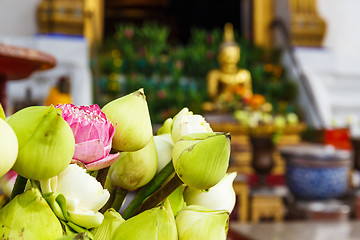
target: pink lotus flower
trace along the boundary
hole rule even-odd
[[[7,196],[9,198],[10,198],[12,191],[13,188],[17,177],[17,173],[13,170],[12,169],[8,171],[4,176],[0,178],[0,192],[1,192]]]
[[[105,115],[101,110],[98,105],[82,106],[78,107],[72,104],[66,104],[62,105],[57,105],[56,108],[62,108],[62,116],[64,119],[70,126],[74,134],[75,140],[75,151],[72,163],[81,162],[86,166],[88,170],[98,170],[110,166],[118,157],[121,153],[111,154],[112,140],[115,132],[115,128],[111,122],[107,119]]]

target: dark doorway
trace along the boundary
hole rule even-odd
[[[141,24],[145,21],[152,21],[164,24],[169,25],[171,29],[171,38],[176,39],[185,44],[188,40],[193,27],[209,29],[219,28],[223,28],[226,22],[231,22],[235,28],[242,32],[241,25],[241,0],[158,0],[147,1],[145,0],[105,0],[105,36],[110,36],[114,33],[116,24],[130,22],[136,24]]]

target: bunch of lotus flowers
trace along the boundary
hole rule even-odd
[[[4,194],[8,194],[9,200],[0,210],[0,239],[84,239],[115,240],[119,239],[174,240],[196,239],[217,240],[226,239],[230,214],[235,204],[235,194],[232,186],[236,173],[227,173],[230,153],[230,133],[213,132],[210,126],[201,115],[195,115],[185,107],[172,119],[167,119],[154,136],[144,92],[142,88],[137,91],[110,102],[101,109],[97,105],[85,106],[76,106],[69,104],[54,106],[34,106],[23,109],[6,118],[1,107],[0,112],[0,186]],[[124,206],[123,202],[130,192],[133,200]]]

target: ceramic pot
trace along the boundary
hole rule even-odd
[[[346,192],[348,187],[349,171],[352,165],[352,156],[350,151],[344,150],[337,150],[330,146],[319,145],[315,144],[311,144],[307,145],[299,145],[280,149],[280,153],[286,159],[286,178],[287,184],[291,192],[297,199],[312,200],[316,200],[334,198],[340,197]]]

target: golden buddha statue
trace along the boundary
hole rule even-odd
[[[218,100],[219,96],[224,95],[230,96],[234,94],[236,88],[241,87],[241,95],[244,97],[252,97],[252,91],[251,76],[249,71],[245,69],[239,69],[237,65],[240,59],[240,49],[234,40],[233,27],[231,23],[226,23],[224,30],[224,40],[220,47],[218,56],[218,60],[220,67],[219,69],[215,69],[210,71],[207,76],[207,88],[209,96],[210,96],[215,104]]]

